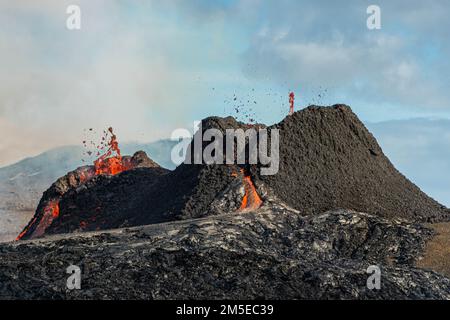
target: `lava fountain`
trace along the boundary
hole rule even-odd
[[[110,135],[109,141],[106,145],[108,148],[106,152],[98,157],[94,162],[94,166],[81,167],[76,170],[76,174],[80,184],[82,184],[96,176],[101,175],[116,175],[126,170],[131,169],[132,165],[123,161],[117,138],[113,131],[113,127],[109,127],[107,132],[105,130],[106,137],[102,138],[106,140],[108,135]],[[21,239],[30,232],[31,232],[30,238],[40,237],[45,234],[45,230],[60,216],[60,209],[59,204],[61,197],[58,196],[45,203],[40,215],[37,213],[16,239],[17,240]]]
[[[294,106],[295,96],[294,92],[290,92],[289,97],[289,102],[290,106],[289,115],[292,115],[294,112]]]
[[[116,135],[113,132],[113,128],[111,127],[107,129],[111,135],[110,140],[108,143],[108,149],[105,154],[101,155],[98,159],[94,161],[95,171],[95,175],[107,174],[111,175],[115,175],[124,171],[128,168],[124,165],[117,139]]]

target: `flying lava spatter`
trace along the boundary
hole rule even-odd
[[[294,104],[295,96],[294,92],[290,92],[289,96],[289,100],[290,106],[289,115],[292,115],[294,112]]]

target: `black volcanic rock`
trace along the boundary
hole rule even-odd
[[[254,212],[229,215],[210,216],[204,218],[112,231],[59,236],[41,240],[26,241],[0,245],[0,299],[273,299],[450,299],[450,279],[436,273],[415,268],[414,263],[420,256],[425,243],[433,234],[430,230],[420,225],[398,220],[388,220],[372,215],[345,210],[334,211],[306,217],[278,202],[267,201],[263,207]],[[68,290],[66,286],[67,275],[66,268],[73,263],[82,269],[81,290]],[[368,278],[367,269],[370,265],[377,265],[381,270],[381,290],[368,290],[366,283]]]
[[[375,139],[349,107],[344,105],[336,105],[331,107],[320,107],[312,106],[297,112],[272,127],[280,130],[280,169],[278,174],[270,176],[260,176],[261,181],[271,188],[283,201],[305,214],[319,213],[328,210],[344,208],[370,213],[386,217],[400,217],[423,222],[450,221],[450,213],[448,209],[428,196],[399,172],[395,168],[385,155]]]
[[[46,230],[46,234],[67,233],[78,231],[88,231],[108,229],[127,226],[161,222],[168,220],[161,216],[156,214],[149,214],[147,218],[144,222],[139,214],[142,210],[142,200],[147,197],[147,188],[152,188],[158,181],[161,176],[167,174],[167,170],[160,168],[147,168],[143,167],[130,170],[114,176],[102,175],[98,176],[79,187],[70,189],[61,199],[59,203],[60,214]]]

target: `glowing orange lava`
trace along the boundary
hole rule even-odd
[[[94,161],[95,171],[96,175],[106,174],[111,175],[115,175],[124,171],[127,169],[123,163],[121,154],[116,135],[113,133],[113,129],[111,126],[108,130],[111,135],[110,141],[108,143],[108,148],[107,152]],[[111,157],[114,153],[116,154]]]
[[[44,210],[45,214],[53,216],[52,217],[52,218],[56,218],[59,217],[60,210],[59,207],[59,201],[51,201],[46,207]]]
[[[259,208],[262,204],[262,200],[257,192],[257,191],[254,184],[249,175],[245,176],[244,175],[244,180],[243,180],[245,192],[241,205],[240,210],[255,210]]]
[[[34,231],[32,235],[34,237],[38,237],[44,234],[46,229],[51,225],[54,219],[58,218],[60,213],[59,204],[59,200],[55,199],[48,202],[43,210],[43,214],[39,221],[39,222]],[[37,221],[37,217],[34,217],[27,227],[20,233],[16,240],[20,240],[27,232]]]
[[[294,92],[292,92],[289,94],[289,98],[290,108],[289,115],[292,115],[294,112],[294,106],[295,96]]]
[[[24,229],[18,236],[15,240],[17,241],[21,239],[27,232],[30,228],[35,223],[37,219],[37,217],[34,217],[32,221],[30,222],[28,226],[24,228]]]
[[[243,176],[243,182],[245,193],[240,206],[239,211],[250,211],[258,209],[262,205],[263,201],[259,195],[253,182],[249,174],[245,174],[243,169],[240,169],[240,172]],[[235,171],[231,175],[236,178],[238,175]]]

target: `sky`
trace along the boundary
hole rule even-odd
[[[447,0],[372,1],[356,0],[343,1],[200,0],[130,1],[108,0],[24,0],[18,1],[0,0],[0,135],[0,167],[54,147],[70,144],[80,145],[88,128],[103,129],[113,125],[120,140],[146,142],[168,137],[175,128],[192,128],[194,121],[213,115],[233,115],[245,121],[250,119],[269,124],[280,121],[288,112],[288,92],[295,91],[298,108],[313,104],[328,105],[342,102],[349,105],[365,123],[384,123],[386,129],[394,121],[402,121],[405,129],[417,119],[450,119],[450,44],[448,39],[450,4]],[[367,6],[377,4],[381,10],[381,30],[369,30],[366,25]],[[78,5],[81,10],[81,30],[68,30],[66,26],[68,5]],[[435,131],[436,139],[443,139],[450,144],[449,126],[443,125]],[[390,142],[380,141],[392,150],[397,150]],[[396,141],[399,148],[406,142]],[[235,106],[240,105],[240,112],[236,113]]]
[[[384,152],[399,171],[421,188],[423,191],[436,200],[450,208],[450,120],[446,119],[434,119],[416,118],[418,119],[384,121],[376,123],[367,123],[365,124],[378,140],[382,147]]]

